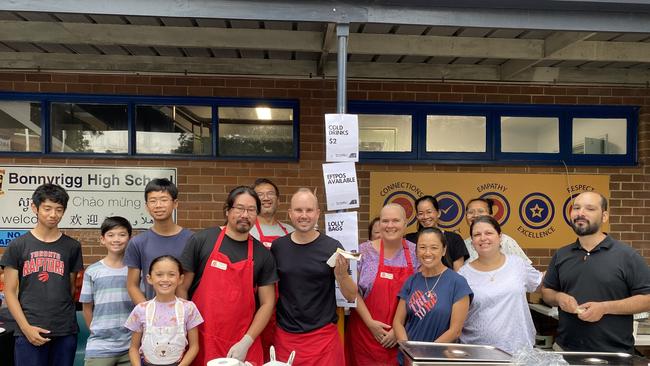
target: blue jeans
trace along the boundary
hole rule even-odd
[[[15,342],[15,366],[73,366],[77,344],[77,334],[67,336],[51,337],[50,341],[41,346],[34,346],[23,336],[16,337]]]

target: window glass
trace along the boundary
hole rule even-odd
[[[51,109],[50,116],[52,133],[51,140],[52,152],[114,153],[128,153],[128,112],[127,105],[93,104],[59,103],[51,103]]]
[[[211,133],[212,125],[212,106],[158,105],[137,105],[136,110],[136,153],[143,154],[175,154],[212,155]]]
[[[428,115],[426,125],[426,152],[486,152],[486,116],[436,115]]]
[[[412,149],[412,117],[409,115],[391,115],[369,114],[358,114],[359,128],[359,150],[371,152],[410,152]]]
[[[17,101],[0,101],[0,151],[23,152],[41,152],[41,103],[37,102]]]
[[[219,130],[218,151],[220,156],[247,156],[294,157],[293,124],[293,108],[275,108],[260,106],[258,107],[218,107],[218,114],[219,121],[218,126]]]
[[[501,124],[501,151],[506,152],[529,153],[559,153],[559,118],[555,117],[532,117],[510,116],[502,116],[500,120]]]
[[[573,118],[572,147],[573,154],[627,154],[627,120],[619,118]]]

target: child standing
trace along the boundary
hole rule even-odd
[[[65,212],[69,198],[68,194],[62,187],[52,184],[45,184],[38,187],[33,193],[31,207],[37,219],[36,226],[29,232],[11,241],[2,258],[0,265],[4,267],[6,300],[8,308],[17,324],[15,344],[15,365],[20,366],[26,365],[33,366],[50,365],[73,366],[77,342],[78,328],[74,302],[75,280],[77,272],[83,268],[81,246],[79,242],[61,232],[58,226]]]
[[[88,267],[84,274],[80,300],[83,305],[83,312],[84,318],[90,330],[90,335],[86,346],[85,361],[85,366],[105,366],[126,365],[130,363],[128,352],[131,334],[123,325],[133,308],[133,304],[126,288],[126,281],[128,268],[124,265],[123,260],[125,250],[132,233],[132,227],[128,220],[120,216],[106,217],[101,226],[101,232],[100,243],[107,248],[107,256]]]
[[[147,277],[147,281],[153,288],[155,292],[154,299],[136,305],[124,326],[133,332],[129,354],[132,366],[140,366],[142,357],[144,366],[153,365],[160,365],[189,366],[196,356],[199,349],[197,326],[204,321],[193,302],[182,299],[175,296],[176,289],[183,280],[182,264],[173,256],[165,255],[155,258],[151,263]]]

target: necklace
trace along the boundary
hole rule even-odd
[[[432,288],[429,288],[428,284],[427,277],[423,275],[425,281],[425,285],[428,293],[435,293],[433,291],[446,270],[445,268],[440,274],[437,279]]]

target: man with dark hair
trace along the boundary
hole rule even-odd
[[[466,220],[468,227],[470,227],[475,218],[482,216],[493,216],[493,200],[486,198],[473,198],[467,203],[466,210]],[[533,263],[532,262],[523,251],[515,239],[502,232],[500,245],[502,253],[506,255],[515,255],[520,257],[529,263]],[[471,235],[464,240],[469,256],[468,262],[478,258],[478,254],[472,244],[472,240]]]
[[[145,188],[145,202],[147,210],[153,220],[152,227],[146,231],[133,237],[130,241],[124,257],[124,264],[128,266],[127,287],[130,296],[135,305],[154,297],[155,295],[152,285],[146,283],[145,278],[152,260],[157,257],[164,255],[170,255],[179,258],[185,245],[191,236],[193,232],[176,224],[173,220],[173,213],[178,205],[178,190],[175,184],[166,178],[157,178],[150,181]],[[142,288],[146,289],[143,294]]]
[[[65,212],[69,196],[62,187],[51,184],[45,184],[38,187],[33,194],[31,207],[37,219],[37,224],[31,231],[10,242],[0,261],[0,266],[4,267],[6,303],[17,324],[15,346],[15,365],[46,366],[51,365],[72,366],[74,361],[78,329],[75,310],[74,297],[76,273],[84,267],[80,243],[61,232],[58,226]]]
[[[258,365],[263,365],[263,356],[261,343],[258,337],[268,322],[273,310],[275,300],[274,293],[275,284],[278,280],[274,258],[270,252],[257,240],[250,235],[250,231],[260,210],[260,201],[257,194],[250,187],[240,186],[233,189],[228,195],[224,209],[226,220],[225,226],[209,228],[195,233],[189,241],[180,258],[185,272],[185,280],[179,287],[179,296],[193,300],[205,321],[199,328],[199,353],[194,361],[194,365],[204,365],[210,360],[222,357],[231,357]]]
[[[261,209],[254,226],[250,232],[252,236],[260,241],[269,249],[273,240],[293,232],[294,228],[290,225],[279,221],[276,217],[280,194],[277,185],[270,180],[265,178],[259,178],[253,183],[252,188],[258,196],[261,202]]]
[[[611,237],[602,231],[602,225],[608,221],[609,217],[606,198],[601,194],[594,192],[583,192],[575,198],[570,215],[572,228],[579,238],[574,243],[558,249],[552,258],[544,278],[542,293],[544,301],[551,306],[559,306],[559,321],[557,341],[554,350],[597,352],[634,352],[633,321],[633,314],[650,311],[650,269],[643,258],[632,248],[626,244]]]

